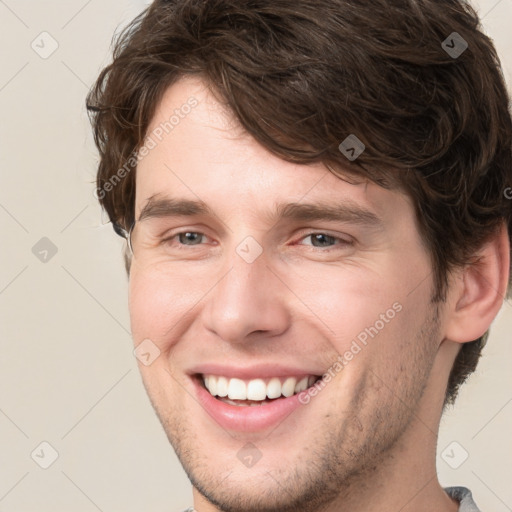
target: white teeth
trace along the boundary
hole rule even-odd
[[[271,379],[267,385],[267,396],[269,399],[273,399],[277,398],[281,396],[281,384],[280,379],[275,377]]]
[[[288,377],[290,378],[287,378],[282,386],[282,393],[285,397],[289,397],[293,395],[294,393],[295,387],[297,380],[297,379],[293,377]]]
[[[295,377],[289,377],[282,379],[275,377],[267,380],[261,379],[254,379],[246,381],[236,378],[229,378],[221,376],[208,375],[204,375],[203,379],[205,386],[212,396],[217,396],[221,398],[225,398],[225,402],[240,405],[231,400],[240,400],[263,401],[268,397],[270,399],[275,399],[282,396],[289,397],[307,389],[318,379],[314,376],[306,376],[299,379]]]
[[[294,393],[298,393],[305,390],[309,387],[308,384],[308,378],[307,376],[305,377],[299,381],[297,383],[295,387]]]
[[[244,407],[245,406],[253,407],[256,406],[256,407],[260,406],[265,402],[261,402],[259,403],[254,401],[249,404],[245,404],[241,402],[236,402],[232,400],[225,398],[227,399],[221,400],[225,403],[227,403],[231,405]]]
[[[236,378],[232,378],[229,382],[228,387],[228,398],[234,400],[234,399],[243,400],[247,400],[247,388],[245,382],[241,380]],[[210,380],[211,382],[211,377]]]
[[[228,394],[228,380],[224,377],[219,377],[215,380],[217,380],[217,385],[216,392],[217,396],[222,397],[226,397]]]
[[[205,384],[210,393],[215,396],[217,393],[217,378],[216,380],[213,376],[208,378],[208,382]]]
[[[265,400],[267,396],[267,392],[265,382],[261,379],[255,379],[248,382],[247,388],[247,400]]]

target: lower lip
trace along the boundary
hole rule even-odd
[[[261,431],[276,426],[295,410],[302,406],[297,395],[275,399],[260,406],[236,406],[225,403],[215,398],[202,386],[197,378],[193,378],[197,399],[212,419],[224,429],[249,432]]]

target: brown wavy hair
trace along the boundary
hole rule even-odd
[[[432,303],[445,300],[450,270],[475,262],[477,252],[505,221],[512,235],[512,203],[505,192],[512,184],[512,131],[508,97],[497,54],[491,40],[482,32],[476,12],[465,1],[447,0],[156,0],[114,39],[113,62],[102,70],[86,100],[100,157],[97,179],[98,197],[118,233],[125,233],[134,221],[136,159],[132,157],[144,142],[148,125],[165,90],[183,76],[199,76],[236,117],[245,130],[272,153],[285,160],[300,163],[324,162],[333,173],[349,172],[387,188],[401,189],[412,199],[422,239],[431,257],[434,283]],[[462,346],[451,373],[446,394],[446,404],[454,401],[459,387],[474,370],[489,333]],[[350,134],[355,134],[367,148],[354,162],[349,162],[337,147]],[[455,58],[442,45],[455,31],[467,44],[467,50]],[[127,170],[119,180],[119,169]]]

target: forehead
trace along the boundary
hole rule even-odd
[[[220,209],[232,215],[258,215],[269,206],[288,203],[325,201],[357,204],[384,218],[398,208],[411,209],[410,203],[402,192],[387,190],[341,169],[338,177],[320,163],[304,165],[286,161],[272,154],[248,134],[243,129],[228,109],[216,99],[205,83],[195,78],[184,78],[167,89],[156,109],[147,132],[146,144],[149,149],[139,161],[136,176],[136,217],[151,197],[162,196],[205,202],[213,210]]]

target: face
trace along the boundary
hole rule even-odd
[[[421,243],[411,203],[403,194],[329,172],[322,164],[298,165],[276,158],[243,131],[200,82],[187,78],[169,88],[150,123],[147,154],[141,158],[136,175],[136,224],[132,239],[134,254],[130,275],[130,312],[134,344],[151,348],[147,364],[140,365],[145,387],[169,439],[196,489],[220,509],[230,511],[310,510],[335,500],[387,461],[390,452],[403,444],[412,416],[417,410],[440,342],[436,321],[430,305],[432,282],[430,259]],[[162,125],[174,114],[180,119],[158,140]]]

